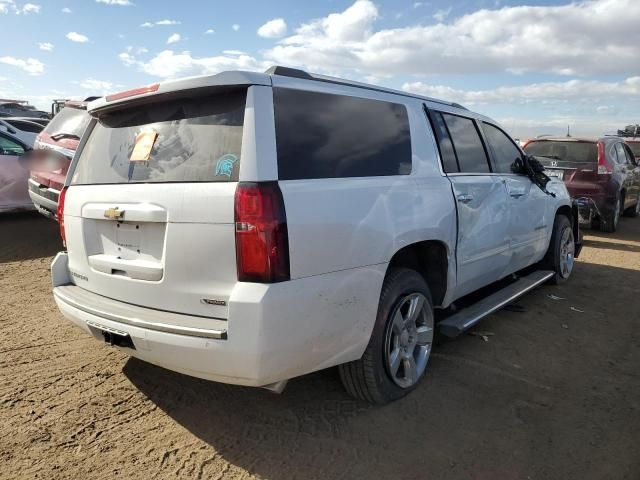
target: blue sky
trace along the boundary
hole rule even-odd
[[[45,109],[53,98],[103,94],[169,78],[217,72],[230,69],[264,70],[268,65],[281,64],[412,91],[459,102],[499,120],[516,136],[562,132],[569,124],[577,134],[596,135],[632,123],[640,123],[640,0],[542,1],[519,2],[495,0],[461,1],[349,0],[251,2],[247,1],[189,0],[167,2],[144,0],[79,0],[43,1],[0,0],[0,97],[24,98]]]

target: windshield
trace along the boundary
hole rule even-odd
[[[240,155],[246,98],[246,90],[219,95],[175,100],[132,108],[102,115],[93,129],[79,157],[77,166],[72,178],[72,184],[106,184],[172,182],[210,182],[237,181]]]
[[[593,142],[559,141],[545,140],[538,140],[530,143],[525,147],[526,154],[533,156],[546,157],[555,160],[579,163],[597,163],[597,144]]]
[[[65,108],[56,114],[46,127],[45,132],[53,136],[61,134],[66,134],[64,135],[80,138],[84,132],[89,122],[91,117],[85,110],[73,108]]]

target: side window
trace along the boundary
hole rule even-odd
[[[635,155],[631,148],[627,144],[623,144],[623,146],[627,155],[627,162],[630,166],[634,168],[638,166]]]
[[[486,154],[478,131],[473,120],[455,115],[443,113],[441,114],[448,128],[457,157],[461,172],[468,173],[488,173],[490,170]]]
[[[24,154],[24,148],[18,143],[0,134],[0,155],[17,156]]]
[[[43,127],[35,123],[18,121],[8,121],[8,123],[12,124],[15,128],[26,132],[35,133],[39,133],[42,131]]]
[[[509,137],[501,130],[493,125],[483,122],[483,129],[488,143],[494,155],[496,171],[500,173],[512,173],[512,165],[515,160],[522,157],[520,151]]]
[[[280,180],[407,175],[411,172],[412,153],[408,115],[405,105],[388,102],[348,96],[281,88],[274,88],[274,101],[278,171]]]
[[[444,171],[446,173],[454,173],[459,172],[455,151],[445,124],[441,114],[432,110],[429,114],[430,121],[436,137]]]

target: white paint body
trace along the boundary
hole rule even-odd
[[[97,336],[96,324],[129,334],[137,348],[127,353],[166,368],[202,378],[234,384],[262,386],[360,358],[369,342],[389,261],[399,249],[424,240],[440,241],[446,248],[448,259],[447,290],[441,306],[540,260],[547,250],[555,213],[561,205],[571,206],[562,181],[548,185],[557,195],[553,199],[523,176],[498,174],[445,176],[441,170],[438,150],[423,107],[436,105],[420,98],[351,86],[278,76],[247,74],[249,86],[245,114],[239,181],[278,180],[272,86],[345,94],[405,104],[410,123],[413,162],[411,174],[398,176],[280,181],[288,224],[291,281],[271,284],[237,282],[234,227],[234,195],[237,183],[193,183],[72,186],[67,193],[64,213],[68,253],[59,255],[52,267],[55,300],[64,315],[81,328]],[[127,235],[117,223],[100,217],[106,208],[117,206],[127,211],[127,229],[140,225],[140,254],[117,260],[118,235]],[[178,328],[226,332],[226,338],[213,339],[146,328],[139,320],[157,315]],[[60,288],[71,284],[82,290],[82,305],[68,301]],[[436,104],[442,110],[489,120],[451,105]],[[130,318],[118,322],[112,313],[130,305]],[[458,194],[473,194],[474,200],[462,207],[455,200]],[[220,301],[215,304],[201,302],[203,298]],[[90,110],[106,105],[101,99]]]

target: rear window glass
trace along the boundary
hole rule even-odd
[[[444,113],[442,115],[445,121],[452,139],[461,172],[466,173],[484,173],[490,171],[487,158],[483,144],[478,131],[472,119]]]
[[[59,113],[56,114],[46,127],[44,131],[53,136],[60,134],[66,134],[81,137],[87,127],[90,120],[90,116],[85,110],[67,107],[62,109]]]
[[[454,149],[445,124],[441,114],[437,112],[432,112],[430,116],[435,133],[438,141],[438,145],[443,165],[443,169],[445,173],[455,173],[459,171],[459,169]]]
[[[538,140],[530,143],[526,146],[525,150],[528,155],[535,156],[546,157],[555,160],[579,163],[597,163],[597,144],[592,142],[559,141],[543,140]]]
[[[405,175],[411,172],[411,144],[407,111],[403,105],[382,101],[339,95],[279,88],[274,88],[275,120],[279,178],[283,180],[300,179]]]
[[[72,180],[72,184],[102,184],[180,182],[212,182],[237,181],[238,175],[246,98],[246,90],[224,94],[175,100],[141,106],[102,115],[93,129],[81,153]],[[140,139],[144,139],[147,148],[140,148]],[[138,148],[134,150],[138,138]]]

